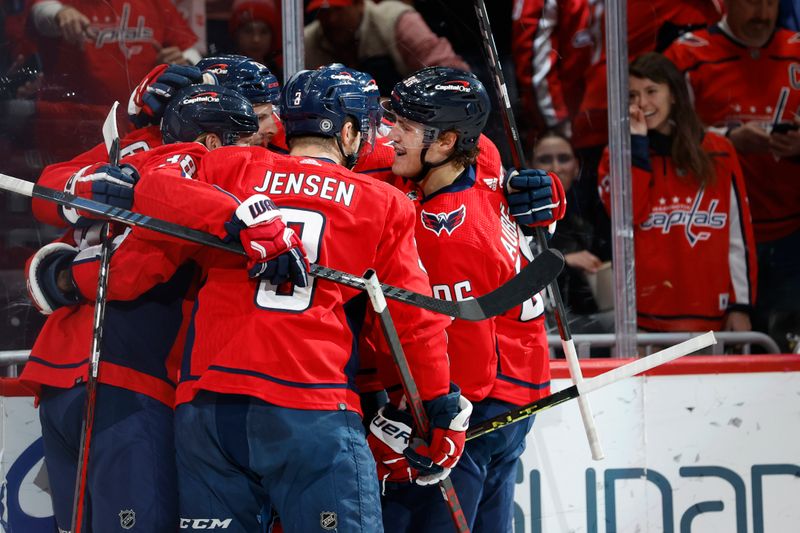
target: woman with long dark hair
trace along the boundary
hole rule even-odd
[[[629,69],[633,212],[638,325],[640,329],[656,331],[751,330],[749,312],[755,298],[756,263],[754,238],[741,170],[733,145],[723,137],[705,130],[693,108],[684,78],[669,60],[657,53],[647,53],[632,62]],[[610,182],[607,149],[599,167],[600,194],[606,208],[610,210]]]

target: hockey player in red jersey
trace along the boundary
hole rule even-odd
[[[259,133],[248,142],[266,145],[278,129],[275,121],[274,108],[280,93],[280,88],[276,78],[266,67],[244,56],[224,55],[204,59],[195,67],[163,64],[153,69],[139,84],[129,98],[127,110],[129,118],[136,128],[121,139],[120,158],[160,146],[162,142],[159,124],[165,108],[173,95],[183,87],[204,82],[216,83],[235,90],[250,100],[259,119]],[[85,172],[93,164],[106,158],[106,146],[102,143],[68,161],[50,165],[43,170],[36,183],[42,186],[90,197],[97,193],[95,200],[125,208],[131,205],[118,203],[125,198],[130,198],[131,183],[121,183],[112,179],[106,179],[100,174],[89,175]],[[78,222],[78,215],[73,211],[40,199],[32,199],[33,214],[42,222],[61,227]]]
[[[800,106],[800,34],[776,26],[779,2],[726,0],[726,17],[706,30],[686,34],[665,52],[685,75],[693,93],[695,107],[702,121],[728,136],[739,154],[753,216],[753,225],[758,246],[759,292],[754,327],[769,333],[783,349],[789,349],[786,332],[797,333],[800,322],[800,188],[793,176],[800,174],[800,137],[798,113]]]
[[[196,268],[187,262],[137,295],[135,301],[109,301],[105,315],[97,400],[86,499],[91,507],[81,531],[111,531],[133,524],[146,531],[174,531],[177,527],[177,485],[172,427],[178,366],[192,301],[186,295],[195,281]],[[46,465],[50,474],[54,511],[61,530],[70,530],[78,454],[81,444],[80,429],[85,393],[96,274],[89,283],[79,284],[82,266],[97,265],[99,226],[92,225],[69,232],[61,242],[45,246],[29,261],[28,282],[32,299],[42,311],[52,313],[36,341],[21,378],[39,397]],[[130,163],[147,168],[143,161],[152,160],[159,172],[189,177],[183,159],[173,157],[167,146],[129,156],[120,168],[106,164],[89,167],[109,179],[138,181],[138,173]],[[228,95],[238,107],[227,108],[228,130],[214,130],[225,142],[257,132],[259,122],[248,101],[231,90]],[[124,299],[128,288],[121,274],[136,278],[137,259],[119,262],[110,279],[118,278],[107,294],[111,300]]]
[[[704,132],[701,122],[692,108],[687,88],[681,74],[669,60],[656,53],[642,55],[630,65],[630,73],[633,180],[633,215],[636,258],[637,322],[641,329],[656,331],[750,330],[750,315],[756,294],[755,244],[744,182],[736,154],[729,140],[713,132]],[[610,207],[608,153],[606,149],[600,168],[600,193],[605,206]],[[714,268],[697,267],[714,264]]]
[[[359,365],[355,347],[366,304],[365,295],[323,280],[309,279],[307,286],[293,262],[266,266],[260,277],[249,278],[240,258],[170,241],[162,250],[170,260],[158,263],[168,269],[191,257],[203,263],[206,278],[197,298],[179,387],[176,425],[181,501],[181,526],[189,530],[203,527],[206,519],[218,520],[234,531],[256,531],[256,517],[264,504],[275,506],[286,531],[311,531],[325,525],[353,531],[380,531],[380,510],[374,465],[364,438],[354,378]],[[384,281],[430,294],[428,279],[421,270],[413,240],[413,208],[394,188],[346,170],[377,123],[377,109],[370,109],[360,84],[345,74],[323,70],[299,72],[285,87],[281,108],[293,157],[280,156],[259,148],[221,148],[202,157],[196,176],[214,184],[221,205],[236,209],[237,218],[230,220],[205,211],[186,218],[196,207],[194,198],[168,191],[187,180],[150,180],[150,184],[165,191],[162,217],[210,231],[236,233],[253,256],[250,273],[258,274],[264,261],[246,236],[259,235],[278,213],[262,194],[268,194],[280,208],[280,217],[300,232],[310,260],[355,273],[374,266]],[[392,305],[409,360],[439,437],[427,451],[437,460],[451,453],[450,466],[459,456],[447,443],[463,441],[464,423],[451,430],[451,420],[464,418],[464,400],[450,390],[444,331],[449,319],[410,306]],[[164,118],[165,128],[190,122],[177,102]],[[274,276],[277,271],[295,283],[284,284]],[[151,188],[141,206],[155,197]],[[245,199],[237,209],[236,196]],[[148,184],[144,176],[136,187]]]
[[[514,276],[526,259],[520,251],[520,235],[504,196],[502,168],[496,148],[485,143],[478,160],[478,140],[491,108],[486,90],[473,74],[436,66],[415,73],[395,85],[388,107],[396,115],[396,123],[389,135],[396,151],[392,171],[406,179],[404,187],[417,212],[415,237],[436,297],[458,301],[488,292]],[[472,421],[481,421],[548,394],[550,374],[541,298],[537,295],[523,305],[493,319],[480,322],[454,321],[447,330],[452,379],[474,404]],[[464,456],[450,474],[470,528],[510,531],[513,511],[514,468],[533,420],[508,427],[467,443]],[[452,531],[452,521],[435,487],[409,487],[409,481],[427,485],[430,480],[414,472],[413,454],[398,454],[395,437],[383,430],[385,420],[403,427],[411,427],[409,414],[387,404],[371,427],[370,442],[378,464],[379,477],[384,481],[384,526],[387,531]],[[525,209],[528,222],[548,225],[562,212],[563,195],[555,177],[535,171],[523,171],[514,175],[519,181],[537,180],[524,194],[537,199]]]

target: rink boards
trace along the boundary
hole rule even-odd
[[[518,466],[515,512],[515,533],[673,533],[795,533],[800,530],[800,360],[797,356],[685,357],[647,376],[629,379],[593,393],[590,397],[606,458],[599,462],[592,461],[575,401],[539,414],[528,441],[528,447]],[[2,475],[0,531],[14,533],[52,533],[53,527],[46,477],[42,470],[42,450],[38,420],[30,397],[1,397],[2,410]],[[587,377],[609,369],[621,362],[592,360],[583,365]],[[569,385],[563,364],[554,363],[553,391]]]

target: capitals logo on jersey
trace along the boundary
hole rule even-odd
[[[451,236],[454,230],[463,224],[466,214],[466,207],[462,204],[459,208],[448,213],[431,213],[421,210],[421,220],[424,227],[440,236],[442,231],[446,231]]]
[[[135,28],[128,25],[131,14],[131,4],[126,2],[123,5],[118,24],[100,24],[96,17],[92,22],[92,29],[96,31],[95,48],[101,48],[107,43],[117,43],[125,58],[129,59],[142,51],[142,43],[149,43],[154,41],[154,29],[145,25],[145,20],[143,16],[138,16]]]
[[[640,225],[643,230],[649,230],[655,228],[660,228],[663,234],[667,234],[674,226],[683,226],[685,237],[693,248],[699,241],[708,240],[711,235],[708,231],[700,231],[699,228],[721,229],[725,227],[727,222],[727,213],[714,211],[719,203],[718,199],[711,200],[707,211],[699,210],[704,194],[705,189],[701,188],[694,199],[687,197],[684,205],[680,206],[682,198],[672,197],[672,206],[661,208],[657,211],[651,212],[647,220]],[[659,202],[662,206],[667,203],[667,198],[661,198]]]

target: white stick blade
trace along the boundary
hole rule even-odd
[[[34,183],[3,174],[0,174],[0,189],[24,195],[32,198]]]
[[[119,135],[117,125],[116,114],[119,102],[115,101],[111,108],[111,109],[104,122],[102,129],[103,137],[107,152],[111,151],[113,140],[119,138]]]

